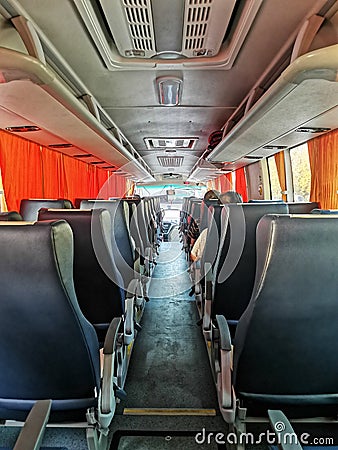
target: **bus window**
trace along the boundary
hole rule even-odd
[[[280,184],[278,175],[277,168],[274,156],[267,158],[269,173],[270,186],[271,198],[273,200],[281,200],[282,198],[282,190]]]
[[[0,212],[5,211],[7,211],[7,209],[4,194],[2,181],[1,174],[1,168],[0,171]]]
[[[310,164],[309,162],[308,147],[306,143],[301,145],[290,150],[290,154],[292,171],[294,194],[294,199],[296,202],[303,201],[308,202],[310,198],[311,177]]]

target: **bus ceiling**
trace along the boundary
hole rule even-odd
[[[175,179],[180,181],[203,182],[260,160],[284,149],[291,148],[338,127],[338,1],[330,0],[246,0],[194,2],[178,0],[169,3],[165,0],[137,2],[79,0],[55,2],[20,0],[16,1],[0,0],[0,127],[37,143],[93,164],[115,169],[132,180],[145,183]],[[216,132],[218,140],[211,141]]]

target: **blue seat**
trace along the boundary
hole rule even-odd
[[[39,210],[39,221],[65,219],[72,229],[74,238],[74,283],[76,295],[82,312],[94,327],[97,333],[99,342],[103,343],[109,325],[114,317],[124,318],[124,340],[126,344],[131,343],[134,337],[133,312],[133,300],[128,302],[125,296],[123,279],[116,265],[110,246],[111,238],[110,217],[109,212],[103,209],[89,210],[63,209],[43,209]]]
[[[134,243],[131,238],[130,233],[130,226],[127,219],[127,206],[123,200],[118,199],[114,200],[101,200],[93,201],[89,200],[81,202],[81,209],[106,209],[110,216],[110,234],[112,251],[114,262],[123,280],[123,287],[127,295],[135,297],[136,301],[135,306],[137,309],[137,320],[140,320],[144,309],[144,299],[146,296],[142,289],[141,283],[140,256],[141,251],[139,247],[136,248]]]
[[[240,317],[249,303],[254,283],[256,267],[256,228],[259,221],[265,214],[274,213],[288,213],[288,206],[283,203],[244,203],[242,204],[229,204],[224,206],[222,210],[220,247],[213,267],[210,261],[205,269],[205,308],[203,318],[203,329],[206,339],[210,340],[211,336],[212,322],[217,314],[223,314],[231,325],[233,332]]]
[[[100,375],[99,345],[94,327],[86,320],[78,305],[73,282],[73,236],[69,224],[62,220],[56,221],[38,222],[34,224],[12,224],[0,226],[0,277],[1,291],[0,314],[0,419],[25,420],[29,411],[37,400],[52,399],[50,422],[73,421],[88,422],[87,429],[88,441],[94,442],[97,438],[105,440],[104,434],[107,430],[115,412],[115,393],[118,389],[114,384],[113,379],[115,368],[115,350],[121,319],[114,319],[110,325],[104,347],[104,357],[102,379]]]
[[[338,214],[338,209],[322,209],[316,208],[312,210],[311,209],[311,214],[316,214],[331,215]]]
[[[233,345],[233,369],[231,362],[231,339],[225,316],[217,315],[220,337],[218,344],[217,360],[221,371],[216,372],[220,409],[225,420],[232,426],[236,423],[242,431],[248,416],[267,416],[267,409],[282,409],[289,418],[324,417],[337,424],[338,402],[338,362],[336,348],[338,337],[338,298],[337,294],[338,252],[338,216],[265,215],[259,223],[257,229],[257,269],[251,298],[247,308],[239,320]]]
[[[288,202],[289,212],[291,214],[307,214],[311,212],[314,209],[319,207],[319,203],[317,202]]]
[[[41,208],[64,208],[69,207],[69,200],[65,201],[62,199],[22,199],[20,205],[20,214],[25,221],[34,221],[38,220],[38,213]]]
[[[10,211],[6,212],[1,212],[0,215],[0,221],[22,221],[23,219],[21,215],[16,211]]]

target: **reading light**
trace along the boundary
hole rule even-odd
[[[161,105],[170,106],[175,106],[179,104],[180,100],[180,95],[182,80],[173,76],[163,76],[165,77],[160,77],[156,79],[158,87],[159,93],[159,101]]]

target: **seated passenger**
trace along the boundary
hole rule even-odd
[[[205,228],[200,234],[195,243],[191,251],[191,261],[198,261],[202,256],[204,249],[206,241],[208,228]],[[231,203],[242,203],[242,196],[235,191],[228,191],[221,194],[220,193],[219,198],[222,204]],[[211,190],[207,192],[212,192]]]
[[[191,241],[195,242],[194,246],[200,234],[199,223],[199,218],[192,218],[192,220],[189,226],[188,231],[188,237],[189,237]],[[205,194],[203,198],[203,202],[207,202],[210,200],[220,200],[220,192],[216,190],[210,190],[205,193]]]

